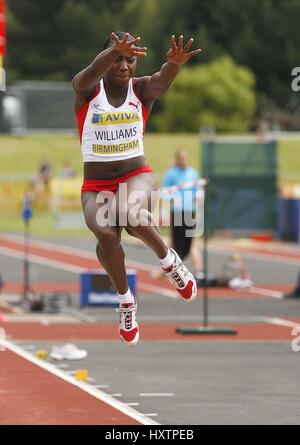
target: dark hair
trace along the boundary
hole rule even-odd
[[[113,41],[113,40],[110,33],[104,42],[102,50],[104,50],[110,46]],[[121,31],[117,31],[113,33],[115,33],[119,39],[123,39],[125,37],[126,33],[127,32]],[[129,41],[132,40],[133,40],[133,38],[130,34],[129,36]]]

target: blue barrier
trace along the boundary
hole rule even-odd
[[[81,290],[80,295],[80,302],[81,306],[117,306],[119,303],[118,296],[114,289],[106,272],[97,270],[88,270],[80,275],[80,286]],[[136,271],[129,269],[127,272],[128,284],[134,296],[136,297]]]

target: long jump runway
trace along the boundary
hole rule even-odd
[[[155,260],[148,251],[141,247],[127,246],[128,265],[138,271],[138,282],[141,330],[141,341],[135,349],[128,349],[118,341],[117,314],[111,309],[87,308],[82,311],[88,322],[81,322],[78,318],[15,313],[3,302],[0,327],[6,330],[6,351],[0,352],[0,424],[192,424],[245,423],[300,424],[299,352],[293,352],[291,342],[297,340],[292,333],[300,324],[300,301],[285,301],[281,294],[293,286],[298,270],[300,256],[297,251],[271,252],[260,249],[242,249],[256,284],[254,289],[238,292],[225,289],[210,289],[210,322],[215,325],[237,327],[237,336],[183,336],[174,332],[177,326],[201,325],[202,301],[200,291],[198,301],[190,306],[178,299],[176,294],[166,281],[152,278]],[[62,290],[72,293],[74,301],[78,303],[78,274],[88,268],[98,268],[94,252],[94,242],[88,239],[72,240],[54,242],[35,240],[30,245],[34,289],[38,292]],[[1,302],[7,294],[21,291],[23,247],[21,237],[0,234],[0,270],[6,282]],[[67,362],[57,365],[36,359],[34,353],[35,349],[50,349],[52,345],[73,341],[88,351],[88,357],[78,363]],[[210,252],[210,269],[216,272],[229,250],[214,247]],[[74,369],[88,368],[91,379],[88,383],[77,382],[73,377]]]

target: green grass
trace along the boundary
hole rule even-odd
[[[77,136],[53,134],[55,135],[43,135],[19,137],[9,136],[0,136],[0,175],[4,173],[9,173],[24,172],[35,173],[42,159],[47,158],[52,164],[54,174],[57,174],[65,161],[69,161],[79,176],[82,174],[82,163],[79,142]],[[151,133],[145,136],[145,148],[147,157],[147,161],[153,168],[160,178],[164,171],[172,164],[174,157],[174,153],[179,149],[184,148],[189,152],[190,162],[194,167],[199,168],[201,159],[199,138],[198,134],[159,134]],[[300,139],[298,140],[288,140],[280,141],[278,155],[279,176],[281,182],[300,182]]]
[[[35,135],[19,137],[0,135],[0,175],[13,173],[36,173],[41,161],[46,158],[51,162],[54,174],[57,174],[65,161],[69,161],[80,177],[82,174],[82,162],[78,136],[54,134],[52,135]],[[188,151],[191,165],[198,169],[201,165],[200,143],[198,134],[150,134],[145,135],[145,145],[147,160],[156,173],[160,184],[164,171],[173,163],[175,151],[183,148]],[[278,160],[279,179],[280,183],[300,183],[300,140],[284,140],[279,143]],[[54,229],[50,216],[46,214],[36,214],[31,224],[33,234],[44,236],[49,235],[63,235],[67,233],[78,234],[84,234],[88,230],[75,230],[69,231]],[[16,215],[0,215],[0,230],[18,232],[23,230],[22,220]]]
[[[50,237],[80,236],[92,236],[88,229],[59,229],[54,227],[54,221],[52,216],[48,213],[34,213],[33,217],[30,221],[29,227],[29,231],[33,236]],[[18,215],[14,215],[0,214],[0,232],[23,233],[24,229],[24,224],[20,214],[19,218]]]
[[[80,147],[78,137],[65,135],[56,135],[46,135],[17,137],[11,136],[0,136],[0,174],[13,172],[28,172],[33,173],[37,172],[41,160],[47,158],[52,164],[54,174],[57,174],[65,161],[69,161],[79,176],[82,174],[82,161]],[[175,151],[181,148],[185,148],[190,154],[190,161],[194,166],[198,166],[199,154],[199,142],[197,134],[181,134],[177,135],[161,134],[150,134],[145,136],[145,144],[148,163],[153,167],[155,171],[159,174],[163,172],[172,164]]]

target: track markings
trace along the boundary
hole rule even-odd
[[[67,271],[73,273],[83,273],[88,268],[69,264],[65,262],[51,259],[47,259],[37,255],[29,253],[30,262],[50,267]],[[21,251],[18,251],[14,249],[5,247],[0,247],[0,253],[14,258],[23,260],[25,254]]]
[[[292,328],[299,327],[300,325],[300,323],[297,323],[291,320],[284,319],[273,317],[262,317],[262,321],[266,322],[267,323],[279,326],[289,327]]]
[[[179,296],[177,292],[175,291],[170,290],[162,288],[158,286],[147,284],[142,282],[138,284],[138,286],[139,288],[145,291],[149,291],[153,293],[159,293],[157,294],[162,295],[175,299],[179,299]]]
[[[273,298],[278,299],[283,299],[284,297],[284,293],[282,292],[277,291],[263,288],[260,288],[255,286],[247,289],[249,293],[250,292],[256,294]]]
[[[158,425],[158,423],[149,418],[153,415],[148,416],[139,412],[100,390],[82,381],[77,381],[74,377],[59,369],[54,365],[48,362],[42,361],[33,356],[32,354],[24,350],[15,344],[7,340],[0,340],[0,344],[12,352],[61,379],[80,389],[99,400],[107,404],[131,418],[144,425]],[[157,413],[153,414],[157,416]]]
[[[140,393],[139,396],[142,397],[174,397],[174,393]]]
[[[82,249],[74,248],[67,246],[62,246],[43,241],[30,239],[30,246],[46,249],[52,252],[63,253],[77,256],[81,258],[96,260],[94,253]],[[81,273],[86,270],[86,267],[77,266],[64,261],[56,260],[48,258],[44,258],[42,254],[40,255],[30,254],[30,260],[35,263],[67,271],[73,273]],[[177,292],[167,288],[146,283],[141,281],[138,286],[142,290],[160,294],[177,300],[179,297]],[[285,294],[277,291],[254,286],[246,290],[254,294],[278,299],[282,299]],[[245,257],[253,258],[264,261],[282,262],[271,253],[269,254],[242,252]],[[147,271],[156,271],[161,270],[157,267],[146,263],[133,261],[129,261],[125,263],[130,267],[134,267],[138,270]],[[20,259],[23,259],[23,252],[11,247],[0,247],[0,253]],[[0,242],[2,238],[12,240],[21,244],[23,240],[21,236],[15,235],[0,234]],[[291,259],[286,257],[282,257],[286,263],[290,263],[299,265],[299,261],[295,259]],[[210,248],[210,251],[221,254],[226,254],[226,247],[224,252],[219,249]]]
[[[69,364],[65,363],[60,363],[55,365],[57,366],[57,367],[61,369],[67,369],[69,368]]]
[[[282,264],[282,263],[291,265],[299,268],[299,259],[295,258],[292,258],[287,255],[286,256],[282,255],[275,254],[271,252],[269,253],[262,253],[254,252],[243,250],[239,250],[239,253],[243,255],[243,257],[257,260],[258,261],[278,263]],[[237,253],[237,248],[235,247],[231,248],[227,247],[222,248],[222,249],[213,247],[209,247],[209,252],[218,254],[222,255],[226,255],[229,253]]]
[[[158,413],[146,413],[142,415],[149,417],[154,417],[158,416]]]

